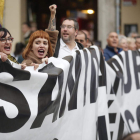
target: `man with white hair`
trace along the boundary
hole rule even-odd
[[[105,49],[104,50],[104,56],[106,61],[113,57],[115,55],[121,52],[123,50],[120,48],[118,48],[118,41],[119,43],[118,34],[115,32],[110,32],[108,35],[107,41],[107,45]]]

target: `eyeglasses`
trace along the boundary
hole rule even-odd
[[[61,25],[60,27],[61,29],[65,29],[65,28],[69,29],[76,28],[70,25]]]
[[[6,43],[8,40],[10,44],[11,43],[12,43],[14,39],[13,37],[8,37],[10,38],[0,38],[0,40],[2,43]]]

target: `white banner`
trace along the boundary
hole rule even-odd
[[[140,122],[139,118],[140,110],[139,102],[140,84],[140,56],[138,51],[133,51],[123,52],[117,56],[115,56],[106,63],[103,58],[102,54],[95,45],[93,48],[85,49],[82,51],[76,51],[72,56],[68,56],[62,59],[50,57],[48,65],[44,64],[39,66],[38,70],[34,71],[32,67],[27,67],[26,70],[19,70],[15,64],[13,67],[9,61],[5,62],[0,61],[0,139],[5,140],[48,140],[96,140],[116,140],[120,138],[125,134],[138,130]]]

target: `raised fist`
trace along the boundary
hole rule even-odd
[[[52,14],[56,14],[56,10],[57,6],[54,4],[52,5],[50,5],[49,8]]]

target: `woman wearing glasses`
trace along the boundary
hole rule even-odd
[[[50,57],[54,54],[57,41],[58,31],[56,30],[55,19],[56,9],[56,5],[51,5],[49,8],[51,12],[51,16],[48,28],[46,31],[46,32],[42,30],[38,30],[33,33],[32,34],[29,39],[29,41],[24,51],[23,52],[22,57],[23,55],[24,61],[21,63],[25,63],[28,66],[34,66],[34,69],[36,69],[39,65],[40,64],[44,62],[48,63],[48,57]]]
[[[3,58],[2,59],[2,61],[5,61],[7,60],[7,58],[13,62],[19,64],[14,57],[13,58],[10,54],[12,49],[12,43],[14,38],[12,37],[10,32],[5,28],[0,28],[0,55],[3,57],[4,56],[5,56],[5,60],[3,60]],[[25,69],[26,65],[24,64],[20,64],[21,65],[21,69]]]
[[[48,29],[46,29],[46,32],[39,30],[35,32],[31,36],[29,40],[30,40],[25,49],[23,53],[23,58],[26,60],[22,62],[22,64],[26,64],[28,66],[34,66],[34,70],[35,69],[39,66],[37,65],[40,64],[45,61],[47,63],[48,60],[46,56],[51,57],[49,56],[53,56],[55,49],[55,48],[57,41],[57,37],[59,32],[56,30],[55,19],[56,9],[56,5],[51,5],[49,8],[51,12],[51,16],[49,24]],[[0,39],[0,52],[2,52],[7,55],[10,60],[16,63],[18,63],[15,58],[10,55],[12,46],[13,38],[8,30],[4,28],[0,28],[0,32],[3,34],[1,38]],[[40,52],[34,51],[34,48],[35,48],[35,50],[38,45],[42,48],[38,51]],[[33,48],[33,44],[36,44],[35,47],[34,46]],[[41,47],[42,43],[43,45],[43,47]],[[33,42],[36,41],[35,43]],[[47,47],[48,44],[48,49]],[[39,45],[40,43],[41,45]],[[44,47],[45,45],[45,49]],[[41,55],[38,55],[39,54]]]

